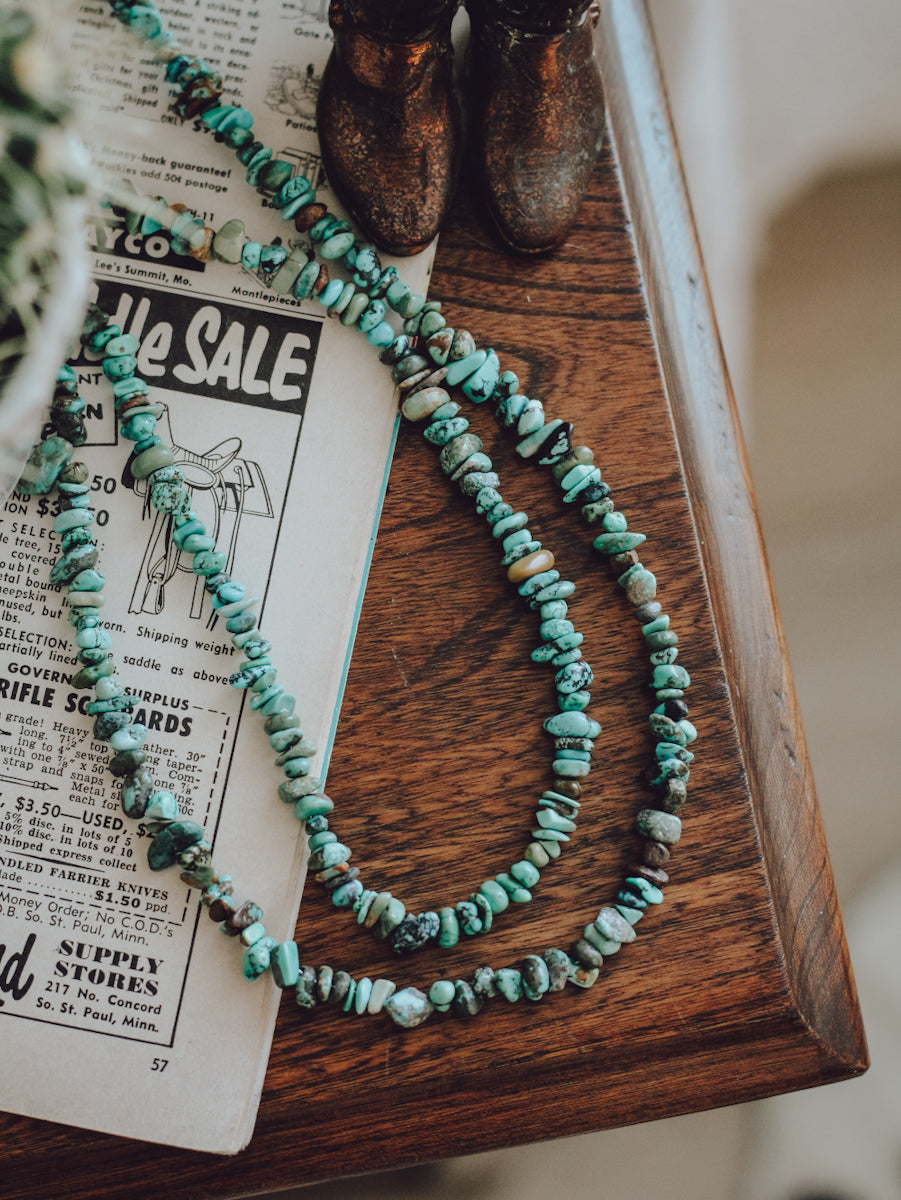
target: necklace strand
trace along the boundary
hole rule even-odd
[[[140,727],[130,726],[123,694],[107,655],[96,600],[97,578],[73,576],[68,597],[82,655],[82,686],[95,686],[97,715],[117,714],[112,769],[126,775],[122,805],[134,816],[136,790],[146,793],[144,815],[157,823],[149,857],[155,870],[179,862],[185,881],[201,887],[210,914],[245,943],[245,974],[252,978],[271,966],[277,984],[294,988],[303,1008],[327,999],[357,1013],[386,1007],[399,1025],[417,1025],[435,1008],[474,1012],[492,994],[535,999],[570,982],[590,987],[604,958],[635,937],[634,926],[650,905],[661,903],[668,849],[679,837],[693,730],[682,698],[689,676],[675,664],[677,639],[654,596],[656,583],[634,553],[645,537],[629,531],[586,447],[572,447],[571,427],[559,420],[546,422],[541,404],[520,394],[515,375],[501,372],[494,351],[479,351],[466,333],[447,329],[438,304],[413,295],[392,266],[383,270],[374,248],[358,243],[349,225],[317,205],[310,184],[259,144],[245,159],[252,118],[247,110],[218,104],[206,65],[173,53],[168,42],[168,77],[184,87],[175,111],[193,116],[185,97],[205,100],[204,122],[246,160],[249,180],[304,231],[329,263],[343,257],[354,283],[333,280],[309,252],[245,241],[243,223],[232,220],[216,233],[181,206],[170,209],[162,200],[130,217],[142,232],[165,226],[177,252],[241,262],[277,291],[302,299],[313,295],[344,324],[360,329],[392,370],[406,418],[426,422],[425,436],[441,449],[441,468],[470,495],[504,545],[508,576],[542,620],[542,644],[532,657],[557,667],[558,713],[543,724],[555,737],[555,786],[540,799],[534,838],[521,861],[481,886],[468,901],[414,918],[390,893],[365,890],[328,821],[333,805],[309,770],[308,756],[316,751],[302,738],[292,699],[280,684],[242,586],[222,575],[223,560],[189,508],[190,498],[157,434],[145,386],[134,374],[138,346],[114,326],[90,331],[94,350],[104,349],[104,371],[112,379],[124,435],[137,442],[132,472],[148,479],[154,506],[174,517],[176,544],[190,555],[233,639],[247,654],[234,685],[248,688],[287,779],[280,789],[310,835],[311,863],[337,906],[349,908],[402,952],[433,940],[450,947],[464,934],[487,931],[496,913],[530,898],[529,890],[576,826],[578,779],[587,776],[597,723],[585,716],[592,670],[581,660],[580,638],[566,617],[566,600],[575,588],[553,569],[553,556],[530,537],[525,514],[517,514],[502,500],[493,466],[444,387],[456,385],[472,400],[494,399],[498,418],[521,438],[517,451],[551,467],[569,503],[577,501],[587,521],[603,525],[594,545],[612,559],[638,617],[654,664],[653,686],[660,704],[651,716],[658,766],[652,784],[663,791],[662,808],[641,810],[637,823],[645,844],[641,865],[630,872],[613,906],[604,906],[568,955],[556,949],[525,957],[518,968],[479,968],[471,982],[438,980],[426,994],[409,987],[397,993],[389,980],[354,980],[345,972],[300,966],[295,943],[278,943],[266,934],[256,904],[233,905],[229,877],[216,875],[202,829],[179,819],[174,795],[154,789],[142,762]],[[67,549],[90,544],[85,520],[87,487],[64,471],[61,480],[63,538],[82,531]],[[386,302],[406,320],[401,335],[385,320]]]

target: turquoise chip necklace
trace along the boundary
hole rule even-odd
[[[291,988],[305,1010],[327,1002],[348,1012],[387,1012],[405,1029],[419,1025],[435,1010],[474,1015],[491,996],[534,1000],[568,985],[591,987],[605,958],[636,938],[635,925],[662,900],[670,848],[679,838],[695,732],[683,697],[691,679],[676,661],[678,638],[656,597],[656,581],[636,554],[645,536],[629,529],[587,447],[574,445],[570,423],[546,417],[541,402],[521,394],[515,374],[501,370],[495,351],[479,349],[467,331],[448,329],[439,304],[415,295],[393,267],[383,268],[374,248],[357,240],[349,223],[327,212],[309,184],[252,137],[253,116],[245,109],[220,104],[217,80],[208,65],[182,54],[147,5],[115,4],[113,11],[167,61],[166,77],[182,89],[172,108],[182,116],[197,116],[239,155],[251,183],[310,241],[309,248],[252,242],[234,218],[214,232],[187,210],[136,197],[126,218],[133,233],[165,228],[177,253],[240,263],[277,292],[317,301],[366,337],[391,372],[406,419],[420,423],[426,439],[438,449],[441,470],[473,503],[503,550],[502,564],[523,602],[538,615],[541,642],[531,657],[554,667],[558,711],[542,722],[553,741],[552,784],[539,798],[531,838],[519,860],[483,883],[466,900],[414,915],[390,892],[367,889],[330,823],[334,805],[309,763],[316,750],[303,736],[292,696],[284,690],[245,588],[223,571],[225,559],[190,506],[190,489],[153,427],[159,412],[135,371],[138,343],[92,309],[84,330],[89,347],[104,354],[103,368],[112,385],[123,437],[136,442],[130,470],[148,483],[152,506],[174,518],[176,545],[190,560],[244,660],[230,682],[248,691],[285,780],[278,790],[309,836],[310,866],[338,909],[345,909],[400,955],[434,942],[445,948],[490,929],[496,916],[531,899],[532,889],[575,831],[598,723],[586,715],[593,677],[567,609],[575,585],[559,576],[552,554],[531,536],[526,513],[515,513],[502,497],[498,474],[449,389],[454,388],[475,403],[492,402],[497,420],[517,438],[517,453],[551,469],[567,503],[579,509],[633,606],[651,657],[651,686],[658,702],[649,719],[656,750],[648,781],[658,794],[657,806],[641,809],[636,819],[643,850],[611,904],[604,906],[567,951],[548,948],[503,968],[480,967],[470,980],[439,979],[425,991],[302,964],[296,942],[278,942],[266,933],[261,909],[252,901],[234,902],[232,880],[215,868],[202,828],[180,817],[175,795],[154,785],[142,746],[147,730],[129,720],[135,702],[119,681],[101,616],[103,578],[98,569],[85,467],[66,461],[64,444],[78,445],[80,403],[69,366],[60,373],[47,433],[26,468],[24,488],[43,492],[56,481],[60,496],[61,557],[51,571],[51,582],[65,587],[81,665],[72,685],[94,689],[95,736],[113,749],[109,770],[120,779],[123,811],[152,825],[149,865],[155,871],[178,865],[183,881],[198,888],[209,915],[244,946],[244,975],[251,980],[269,971],[279,988]],[[352,279],[330,279],[329,268],[344,265]],[[395,331],[389,309],[403,318],[403,329]]]

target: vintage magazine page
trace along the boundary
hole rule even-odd
[[[246,983],[237,946],[217,930],[176,871],[151,872],[146,863],[147,830],[123,816],[106,745],[95,740],[85,706],[94,694],[71,687],[76,657],[61,593],[46,582],[58,554],[53,526],[57,498],[12,495],[0,516],[0,1105],[10,1112],[196,1149],[234,1154],[251,1137],[279,996],[270,979]],[[315,774],[323,775],[393,440],[397,412],[389,376],[361,335],[325,318],[317,303],[277,297],[243,268],[175,256],[161,232],[134,236],[108,207],[94,213],[95,295],[124,331],[142,340],[138,369],[166,409],[157,427],[194,488],[194,506],[229,558],[228,572],[263,599],[261,626],[308,735],[321,748]],[[244,694],[225,683],[241,658],[171,538],[171,522],[155,512],[126,468],[130,445],[121,439],[97,357],[78,361],[79,390],[88,402],[89,443],[77,453],[90,469],[106,598],[104,612],[122,680],[141,700],[133,718],[146,726],[155,783],[176,793],[184,814],[206,828],[217,866],[234,876],[236,898],[261,904],[268,934],[291,938],[303,881],[302,828],[276,794],[282,776]],[[234,153],[166,113],[171,96],[158,65],[140,60],[137,44],[112,18],[105,0],[73,5],[67,39],[86,63],[74,81],[75,94],[105,143],[91,148],[96,164],[146,193],[191,206],[213,229],[238,216],[253,240],[302,240],[246,183]],[[317,184],[321,183],[314,123],[316,89],[330,46],[325,0],[269,0],[257,7],[220,0],[167,0],[163,13],[184,46],[222,69],[226,97],[254,111],[258,136]],[[405,279],[423,289],[430,257],[404,262]]]

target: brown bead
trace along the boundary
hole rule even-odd
[[[325,264],[321,264],[319,273],[313,286],[312,295],[318,295],[323,291],[328,283],[330,278],[328,269]]]
[[[559,778],[555,778],[553,784],[553,790],[565,797],[572,800],[579,800],[582,794],[582,787],[577,781],[573,780]]]
[[[541,548],[519,559],[510,565],[507,572],[507,579],[514,584],[519,584],[537,574],[552,569],[555,560],[553,553],[545,548]]]
[[[618,574],[622,573],[630,567],[640,563],[640,559],[638,554],[634,549],[633,550],[614,555],[610,557],[609,561],[613,570]]]
[[[212,245],[215,234],[215,230],[208,227],[204,227],[204,240],[198,247],[190,246],[189,251],[189,255],[196,260],[204,263],[210,261],[212,254]]]
[[[642,861],[645,864],[652,867],[662,867],[669,861],[670,855],[669,849],[661,843],[652,841],[645,841],[643,846]]]
[[[229,936],[238,936],[241,931],[262,918],[263,912],[255,902],[247,900],[237,910],[226,919],[224,932]]]
[[[660,806],[663,811],[673,814],[679,814],[684,807],[688,797],[687,788],[683,780],[673,778],[667,780],[666,789],[660,800]]]
[[[327,215],[328,209],[326,204],[319,202],[315,202],[302,206],[296,213],[294,219],[295,229],[301,233],[306,232],[310,229],[320,220]]]
[[[584,938],[580,938],[573,943],[569,953],[571,958],[590,970],[600,968],[603,964],[603,957],[599,950]]]
[[[210,904],[208,911],[210,919],[217,923],[225,922],[229,919],[234,911],[234,909],[230,902],[224,897],[219,897]]]
[[[627,868],[627,875],[639,875],[647,879],[654,884],[661,887],[668,883],[670,877],[666,872],[659,868],[652,867],[645,864],[633,864]]]
[[[128,397],[117,409],[117,416],[121,421],[126,417],[130,410],[137,408],[144,408],[148,406],[148,392],[140,392]]]

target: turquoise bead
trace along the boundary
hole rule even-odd
[[[367,341],[372,345],[376,347],[384,347],[389,345],[393,339],[394,333],[392,326],[386,321],[380,321],[377,325],[366,334]]]
[[[519,442],[516,446],[516,451],[522,458],[530,458],[537,454],[554,432],[562,428],[564,422],[557,417],[543,426],[538,430]]]
[[[318,296],[319,301],[324,307],[329,308],[337,301],[344,291],[345,287],[344,281],[340,279],[332,279]]]
[[[216,574],[224,570],[227,563],[227,556],[225,552],[205,549],[197,552],[194,556],[192,564],[192,570],[194,574],[204,576]]]
[[[395,992],[384,1001],[384,1009],[398,1025],[404,1028],[414,1028],[422,1024],[434,1011],[434,1007],[425,994],[415,987],[408,987]]]
[[[496,353],[492,350],[487,350],[485,360],[473,373],[468,376],[462,384],[462,391],[475,403],[481,403],[489,399],[497,384],[499,376],[499,363]]]
[[[181,548],[191,554],[196,554],[205,550],[214,550],[216,543],[216,539],[204,532],[197,531],[184,536],[181,542]]]
[[[54,520],[54,529],[58,534],[62,534],[74,528],[88,526],[94,522],[94,517],[91,512],[80,509],[66,509],[57,514]]]
[[[656,905],[663,903],[664,895],[662,891],[648,880],[641,876],[628,876],[625,880],[626,884],[643,899],[646,903]]]
[[[331,813],[334,809],[334,802],[326,795],[310,793],[303,795],[296,799],[294,806],[294,814],[300,822],[305,822],[313,817]],[[279,789],[279,793],[287,785],[281,785]],[[288,803],[296,798],[292,796],[288,800]]]
[[[528,515],[524,512],[516,512],[501,519],[494,524],[492,530],[492,536],[499,539],[524,530],[528,523]]]
[[[543,830],[554,830],[566,833],[574,832],[576,828],[576,822],[570,818],[564,817],[549,807],[541,807],[536,814],[537,820]]]
[[[250,271],[254,271],[261,265],[262,245],[258,242],[251,241],[244,244],[241,253],[241,262],[243,267]]]
[[[451,980],[441,979],[432,984],[428,994],[428,999],[435,1007],[441,1011],[447,1011],[453,1001],[455,992],[454,984]]]
[[[309,839],[309,846],[311,853],[328,844],[337,842],[337,836],[331,829],[325,829],[311,835]]]
[[[634,941],[636,937],[634,930],[613,907],[603,906],[595,920],[594,924],[604,938],[624,944]]]
[[[525,888],[509,874],[502,872],[495,876],[495,881],[506,891],[512,903],[522,904],[530,902],[532,898],[531,892]]]
[[[373,981],[368,977],[363,977],[358,981],[354,999],[354,1010],[357,1015],[362,1015],[367,1011],[373,988]]]
[[[309,759],[303,756],[299,756],[289,760],[281,766],[284,773],[289,779],[303,777],[309,775],[311,768],[311,764]]]
[[[525,860],[522,860],[513,864],[510,870],[511,876],[526,888],[534,887],[540,881],[540,873],[537,867]]]
[[[439,911],[439,944],[444,948],[451,948],[459,942],[460,932],[460,926],[455,909],[448,907],[442,907]]]
[[[337,908],[347,909],[352,908],[363,892],[363,884],[356,878],[349,880],[344,884],[337,887],[331,892],[331,901]]]
[[[69,581],[68,587],[73,591],[90,591],[97,592],[102,591],[105,581],[105,577],[93,568],[88,568],[79,572],[73,579]]]
[[[126,751],[140,748],[146,740],[147,734],[147,728],[140,724],[132,724],[112,734],[108,740],[112,749],[116,751]]]
[[[278,944],[272,953],[270,963],[273,979],[277,987],[283,989],[295,986],[299,978],[299,952],[296,942],[291,941]]]
[[[637,606],[653,600],[656,594],[656,577],[642,565],[638,563],[629,568],[618,580],[619,585],[625,589],[628,599]]]
[[[369,333],[383,318],[385,313],[386,307],[383,301],[376,299],[370,299],[357,321],[357,328],[363,333]]]
[[[110,340],[105,347],[105,353],[106,357],[115,357],[127,355],[132,356],[136,355],[140,348],[140,343],[138,339],[130,334],[123,334]]]
[[[142,5],[133,5],[126,10],[126,20],[133,33],[142,40],[149,40],[159,35],[162,30],[162,20],[158,11],[153,7]]]
[[[615,555],[625,553],[635,549],[646,540],[646,535],[634,532],[608,532],[598,536],[594,541],[595,548],[608,555]]]
[[[626,531],[627,527],[627,520],[623,513],[615,510],[604,515],[602,519],[602,525],[606,532],[611,533],[621,533]]]
[[[498,993],[511,1003],[521,1000],[523,995],[523,989],[521,972],[514,968],[501,967],[495,972],[495,986]]]
[[[657,666],[654,670],[652,680],[653,689],[665,689],[674,688],[684,690],[690,686],[691,679],[688,673],[683,667],[674,664]]]
[[[353,244],[355,240],[355,236],[351,230],[337,233],[322,243],[319,250],[320,256],[327,260],[334,260],[342,257]]]
[[[150,795],[144,815],[148,820],[155,820],[172,821],[177,820],[179,813],[179,806],[176,798],[171,792],[160,789],[155,791]]]
[[[445,378],[447,386],[455,386],[467,379],[484,365],[488,357],[488,350],[477,350],[463,358],[451,363],[448,367],[447,374]]]
[[[176,821],[166,826],[154,836],[148,848],[147,859],[151,870],[158,871],[174,865],[178,854],[203,839],[204,832],[201,827],[190,821]]]
[[[321,270],[320,265],[314,261],[306,264],[299,273],[292,289],[292,293],[296,299],[308,299],[312,294]]]
[[[509,898],[506,892],[494,879],[483,881],[479,888],[479,892],[487,899],[493,913],[498,914],[504,911],[509,905]]]
[[[243,962],[243,974],[245,979],[251,981],[260,977],[270,968],[272,951],[277,947],[275,939],[267,935],[260,938],[245,951]]]
[[[284,181],[270,202],[275,208],[283,208],[290,203],[298,199],[305,200],[312,191],[312,185],[306,177],[298,174]]]
[[[542,726],[545,731],[555,737],[583,737],[594,739],[601,733],[601,727],[599,723],[579,712],[557,713],[544,721]]]

